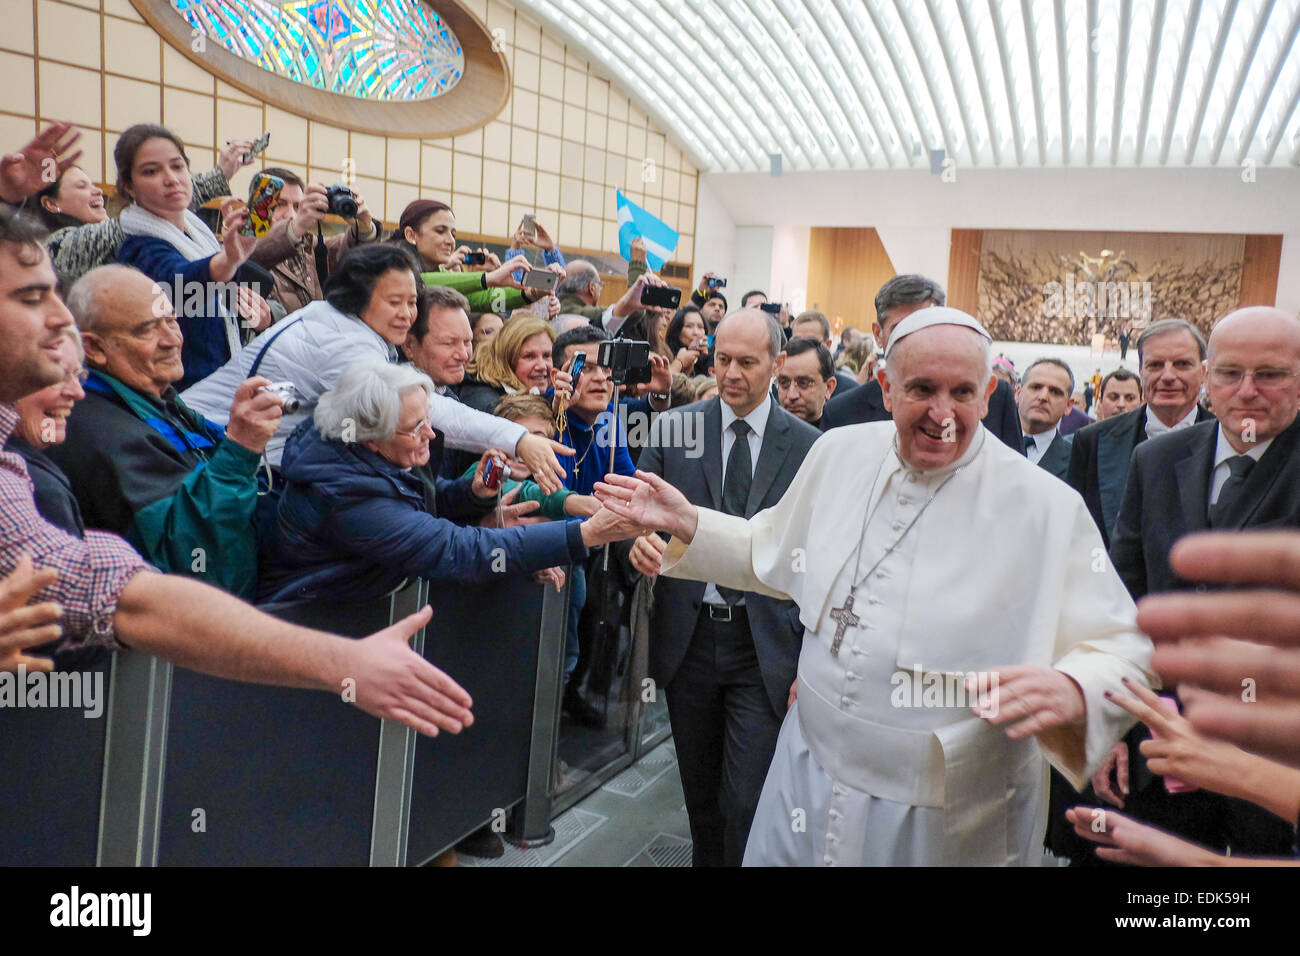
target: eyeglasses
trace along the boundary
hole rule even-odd
[[[1209,378],[1216,386],[1229,387],[1238,385],[1247,377],[1252,378],[1257,388],[1276,388],[1298,375],[1297,371],[1279,368],[1262,368],[1248,372],[1240,368],[1215,366],[1209,370]]]
[[[791,378],[783,376],[777,376],[775,380],[779,391],[784,391],[794,384],[801,391],[805,391],[810,389],[815,385],[818,380],[808,376],[803,376],[795,378]]]
[[[418,441],[423,435],[424,430],[428,428],[431,438],[436,434],[429,420],[425,419],[418,424],[415,428],[409,431],[398,432],[397,434],[402,437],[408,438],[414,441]]]

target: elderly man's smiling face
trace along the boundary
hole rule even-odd
[[[900,455],[909,464],[921,470],[933,470],[956,462],[966,451],[988,409],[988,399],[997,385],[988,368],[988,351],[977,331],[957,325],[936,325],[918,330],[898,342],[890,354],[882,391],[885,407],[891,412],[897,429]]]

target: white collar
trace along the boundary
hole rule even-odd
[[[1189,412],[1181,419],[1172,426],[1165,425],[1153,412],[1150,406],[1146,406],[1145,434],[1149,439],[1165,433],[1178,430],[1196,423],[1198,405],[1194,403]]]
[[[743,418],[761,442],[770,416],[772,399],[769,390],[760,404]],[[724,433],[729,430],[731,425],[738,417],[727,403],[719,399],[722,417],[722,429]]]
[[[1230,459],[1242,454],[1236,451],[1227,440],[1221,423],[1217,430],[1217,439],[1214,462],[1214,468],[1218,468],[1222,464]],[[1267,450],[1274,438],[1269,439],[1253,444],[1245,454],[1257,462]]]
[[[1059,431],[1059,421],[1058,424],[1051,429],[1040,433],[1026,436],[1032,438],[1037,448],[1041,453],[1045,453],[1055,439]]]

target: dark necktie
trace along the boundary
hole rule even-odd
[[[742,419],[738,419],[729,426],[736,437],[728,457],[722,495],[722,511],[727,514],[745,517],[746,507],[752,480],[752,460],[747,436],[752,428]],[[718,591],[728,605],[735,605],[744,592],[730,588],[719,587]]]
[[[1217,501],[1210,508],[1208,514],[1210,528],[1220,526],[1224,523],[1250,472],[1256,464],[1255,460],[1247,455],[1239,455],[1227,460],[1231,474],[1222,487]]]
[[[1030,435],[1026,435],[1024,438],[1024,447],[1026,455],[1035,447],[1036,443],[1035,439]]]

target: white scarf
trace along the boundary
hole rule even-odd
[[[222,250],[222,244],[215,235],[192,210],[185,210],[186,229],[183,231],[174,224],[144,209],[135,203],[122,210],[119,219],[125,235],[141,235],[164,240],[186,259],[191,261],[211,257]],[[224,323],[227,341],[231,356],[237,355],[242,347],[238,318],[220,307],[219,317]],[[174,291],[166,285],[162,285],[170,293]]]

